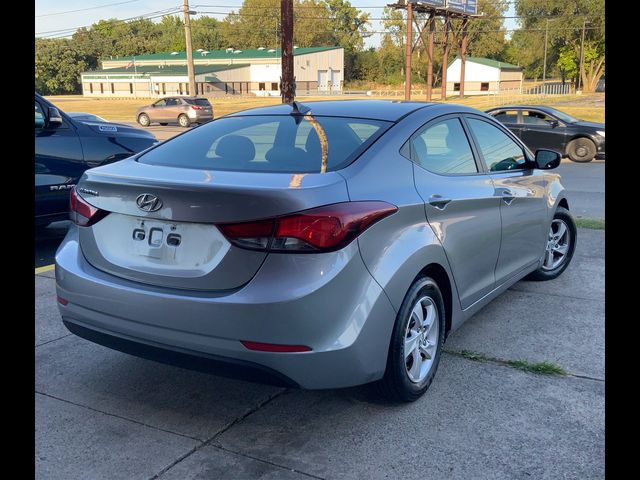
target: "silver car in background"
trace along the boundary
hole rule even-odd
[[[194,123],[204,123],[212,120],[214,115],[212,106],[208,99],[196,97],[175,96],[177,97],[169,97],[158,100],[151,104],[139,108],[136,113],[136,119],[139,124],[144,127],[148,127],[151,123],[158,123],[161,125],[167,125],[170,123],[177,123],[182,127],[188,127]]]
[[[60,314],[69,331],[102,345],[155,360],[219,374],[314,389],[345,387],[377,381],[381,393],[398,400],[412,401],[424,394],[434,377],[446,337],[491,300],[523,277],[539,280],[556,278],[568,266],[576,246],[576,230],[559,176],[547,171],[560,163],[559,154],[542,149],[534,155],[507,129],[485,113],[459,105],[380,101],[326,101],[252,109],[223,117],[125,160],[85,172],[72,195],[73,225],[56,254],[56,283]]]

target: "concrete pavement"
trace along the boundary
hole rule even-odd
[[[376,399],[368,387],[313,392],[277,388],[216,377],[158,364],[110,350],[71,335],[62,326],[56,309],[53,271],[36,275],[36,478],[66,479],[357,478],[455,479],[470,478],[604,478],[604,231],[580,229],[574,261],[560,278],[549,282],[519,282],[454,333],[445,346],[448,351],[472,350],[494,357],[554,362],[572,374],[563,378],[538,375],[491,363],[478,362],[444,353],[436,379],[425,396],[411,405],[392,405]]]

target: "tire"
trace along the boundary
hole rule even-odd
[[[597,152],[596,146],[593,141],[585,137],[581,137],[570,141],[567,146],[566,151],[567,154],[572,161],[580,163],[586,163],[592,161]]]
[[[143,113],[138,116],[137,120],[140,125],[144,127],[147,127],[151,124],[150,119],[147,114]]]
[[[166,126],[169,124],[165,122],[166,123],[160,123],[161,126]]]
[[[528,280],[541,281],[551,280],[556,278],[563,273],[570,263],[574,253],[577,242],[577,230],[575,222],[569,211],[562,207],[558,207],[554,215],[547,238],[547,245],[542,265],[527,277]],[[560,257],[561,250],[557,248],[561,246],[566,245],[566,250],[563,256]],[[564,223],[566,231],[558,236],[559,230]],[[549,253],[551,250],[551,258]]]
[[[184,114],[180,114],[178,118],[178,123],[181,127],[185,128],[189,127],[191,123],[188,117]]]
[[[445,309],[442,295],[435,281],[429,277],[421,276],[416,279],[406,294],[395,322],[390,344],[385,375],[376,385],[380,394],[394,401],[412,402],[421,397],[429,387],[436,373],[444,343],[445,325]],[[417,329],[419,317],[415,312],[419,308],[425,322],[432,318],[428,325],[422,324],[424,330]],[[405,355],[406,345],[416,345],[409,354]],[[430,355],[430,359],[425,358],[425,352]],[[417,339],[411,343],[410,337]],[[420,364],[415,363],[419,357]],[[422,342],[426,339],[427,343]]]

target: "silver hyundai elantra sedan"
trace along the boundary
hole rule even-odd
[[[122,161],[86,171],[70,197],[73,225],[56,254],[56,283],[59,308],[65,326],[75,334],[111,348],[158,361],[222,375],[312,389],[335,388],[377,382],[381,393],[398,400],[413,401],[426,391],[435,375],[446,336],[508,287],[522,279],[544,280],[556,278],[569,266],[576,244],[576,229],[559,176],[548,171],[560,163],[559,153],[542,149],[533,154],[507,129],[485,113],[461,105],[356,100],[297,103],[247,110],[212,121]]]

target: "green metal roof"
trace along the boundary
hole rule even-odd
[[[470,57],[466,57],[466,61],[480,64],[496,68],[503,70],[522,70],[522,67],[512,64],[491,59],[480,57]],[[459,55],[451,62],[450,62],[448,66],[451,66],[456,60],[460,59]]]
[[[173,65],[163,67],[153,66],[144,66],[139,66],[126,68],[122,67],[97,70],[82,72],[84,74],[112,74],[123,73],[132,75],[137,72],[137,74],[151,75],[158,76],[163,75],[167,76],[174,75],[187,75],[187,66]],[[243,64],[221,65],[194,65],[194,71],[196,75],[211,73],[251,66],[247,63]]]
[[[192,52],[194,60],[203,59],[246,59],[281,58],[280,49],[268,49],[241,49],[237,54],[232,51],[220,50],[212,50],[205,53],[197,51]],[[182,51],[174,54],[167,52],[160,53],[139,55],[135,56],[136,61],[157,61],[186,60],[186,52]],[[294,49],[294,56],[344,48],[339,46],[330,46],[328,47],[320,47],[298,48]],[[134,56],[128,56],[124,57],[103,58],[102,61],[129,61],[133,60]]]

